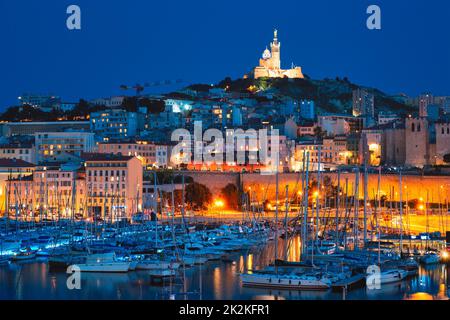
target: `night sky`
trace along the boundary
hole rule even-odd
[[[58,94],[66,101],[76,101],[80,98],[88,99],[124,93],[119,89],[119,84],[131,84],[170,79],[182,79],[189,83],[214,83],[227,76],[240,77],[256,65],[262,52],[272,39],[273,28],[277,28],[281,47],[282,67],[289,68],[292,62],[302,67],[304,73],[314,78],[346,76],[355,83],[377,87],[389,93],[419,94],[424,91],[430,91],[437,95],[450,95],[450,0],[407,0],[367,1],[363,0],[259,1],[169,1],[43,0],[38,1],[0,0],[0,70],[1,74],[0,109],[17,103],[16,97],[25,92]],[[70,32],[66,27],[66,7],[71,4],[80,5],[82,13],[82,30]],[[366,7],[371,4],[380,5],[382,12],[382,31],[371,31],[366,28]],[[172,87],[159,87],[145,92],[167,91]]]

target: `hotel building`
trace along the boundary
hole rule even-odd
[[[132,215],[142,210],[143,167],[141,162],[137,157],[95,153],[84,154],[86,174],[87,211],[89,216],[98,216],[115,220],[123,218],[131,218]]]
[[[35,145],[38,163],[41,162],[68,162],[78,160],[82,153],[94,151],[95,146],[94,137],[94,133],[88,132],[71,132],[39,132],[35,133]]]

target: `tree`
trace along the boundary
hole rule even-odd
[[[54,121],[63,114],[62,112],[54,109],[52,112],[45,112],[38,108],[28,105],[24,105],[20,106],[14,106],[10,107],[1,115],[0,120],[5,121]]]
[[[165,109],[165,102],[161,100],[151,100],[147,98],[141,98],[139,101],[139,106],[146,107],[148,113],[157,114],[158,114],[164,111]]]
[[[73,119],[82,117],[86,118],[90,113],[107,109],[108,108],[104,105],[93,105],[91,104],[87,101],[83,99],[80,99],[73,110],[67,112],[66,114],[68,119]]]
[[[229,183],[231,184],[227,184],[223,189],[222,187],[221,193],[226,203],[226,206],[230,209],[232,209],[237,210],[239,206],[239,191],[235,184]]]
[[[155,174],[156,171],[156,183],[157,185],[162,184],[171,184],[174,177],[173,170],[165,169],[160,169],[162,170],[150,171],[146,171],[144,172],[144,176],[145,180],[150,181],[150,183],[154,184],[155,182],[154,180]]]
[[[181,210],[180,209],[182,205],[182,191],[180,190],[174,190],[173,194],[174,198],[175,210],[173,211],[177,212]],[[172,192],[161,191],[161,195],[163,200],[163,203],[167,203],[171,208],[172,204]]]
[[[205,185],[198,183],[194,182],[187,185],[185,189],[185,201],[191,208],[196,209],[204,209],[211,201],[212,195],[209,189]]]
[[[336,198],[339,189],[337,185],[334,185],[332,179],[328,176],[324,176],[322,180],[320,185],[321,189],[319,193],[319,196],[322,201],[325,198],[329,199],[332,198]],[[309,199],[308,198],[309,203],[311,203],[315,202],[316,198],[316,192],[318,192],[318,183],[316,179],[312,179],[309,184],[309,195],[308,193]]]
[[[385,195],[381,195],[380,199],[380,203],[381,207],[385,207],[386,205],[386,203],[388,199],[389,198]]]
[[[327,131],[323,131],[321,127],[317,126],[314,129],[314,136],[318,138],[323,138],[325,136],[326,132]]]
[[[444,155],[443,159],[445,163],[450,163],[450,154],[445,154],[447,155]]]
[[[419,203],[420,203],[418,199],[412,199],[408,201],[408,204],[409,208],[414,209],[418,207]]]
[[[136,112],[138,108],[138,101],[137,97],[133,97],[135,96],[131,97],[126,97],[124,98],[121,106],[127,111],[130,112]]]

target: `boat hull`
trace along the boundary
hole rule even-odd
[[[142,261],[144,262],[138,262],[136,266],[137,271],[138,270],[151,270],[158,269],[162,270],[167,269],[177,269],[180,265],[179,263],[175,263],[160,261],[154,261],[148,262]]]
[[[81,272],[94,272],[115,273],[124,273],[129,271],[130,267],[130,262],[114,262],[112,263],[105,263],[83,264],[79,264],[77,265],[80,269]]]
[[[17,255],[12,257],[12,260],[15,261],[20,261],[31,260],[35,258],[36,258],[36,254],[29,254],[25,255]]]
[[[305,279],[291,279],[287,278],[279,277],[275,275],[269,275],[265,276],[244,274],[241,278],[243,286],[254,287],[275,288],[295,290],[328,290],[331,286],[327,283],[321,280]]]
[[[427,265],[437,264],[441,261],[440,260],[439,256],[435,255],[429,255],[421,258],[420,261],[421,263]]]

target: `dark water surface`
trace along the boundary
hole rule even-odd
[[[204,265],[179,270],[179,276],[172,281],[166,280],[163,285],[152,284],[146,271],[136,271],[123,274],[117,274],[81,273],[81,289],[68,290],[66,283],[68,275],[63,272],[51,273],[45,260],[0,266],[0,299],[115,299],[167,299],[171,296],[178,300],[186,298],[193,299],[297,299],[343,300],[343,293],[328,291],[324,292],[316,291],[295,291],[251,288],[241,287],[238,273],[253,269],[258,269],[268,264],[274,258],[274,246],[271,244],[264,247],[236,253],[230,256],[230,261],[217,261],[209,262]],[[346,294],[345,299],[447,299],[449,295],[448,265],[436,265],[425,268],[421,267],[418,275],[403,282],[385,285],[379,290],[370,290],[363,288],[352,290]],[[294,240],[290,247],[289,260],[299,260],[297,255],[299,242]],[[280,255],[284,252],[282,243],[279,247]],[[186,279],[184,288],[182,278]]]

